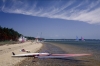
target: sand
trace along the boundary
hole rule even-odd
[[[22,45],[11,47],[13,48],[9,47],[8,47],[3,46],[2,49],[1,48],[0,46],[0,50],[5,50],[4,51],[6,52],[0,51],[1,52],[3,53],[0,55],[5,55],[5,56],[1,56],[3,57],[0,56],[0,62],[1,62],[0,64],[3,64],[1,65],[0,66],[100,66],[100,53],[98,53],[98,54],[89,48],[84,48],[70,45],[60,44],[52,43],[48,43],[44,42],[42,45],[41,43],[37,44],[29,42],[30,43],[24,44],[26,45],[20,44]],[[19,51],[21,47],[22,49],[24,46],[24,49],[31,50],[31,52],[35,52],[35,50],[39,50],[40,48],[42,49],[38,52],[44,52],[45,50],[50,52],[51,53],[86,53],[91,54],[91,56],[75,57],[64,59],[33,59],[32,57],[30,58],[13,58],[11,57],[11,53],[13,50],[16,54],[21,53],[23,53]],[[2,60],[1,58],[3,58],[4,57],[5,60]],[[6,56],[5,53],[6,54],[8,54],[6,58]],[[4,49],[3,47],[4,47],[6,48]],[[34,45],[34,49],[33,47]],[[38,45],[38,49],[37,47]],[[34,61],[36,62],[33,62]]]
[[[42,44],[41,43],[37,43],[33,42],[34,43],[30,42],[26,42],[24,43],[16,44],[6,45],[0,46],[0,66],[13,66],[25,59],[27,58],[15,58],[11,57],[13,51],[14,52],[16,53],[14,54],[23,54],[27,52],[21,52],[20,49],[23,49],[30,50],[30,52],[35,52],[39,50],[42,46]]]

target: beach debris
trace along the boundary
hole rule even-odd
[[[28,50],[22,49],[19,51],[24,52],[30,53],[30,51]]]
[[[12,48],[7,48],[10,49]]]

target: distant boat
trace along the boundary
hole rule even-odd
[[[85,41],[83,37],[81,37],[81,41]]]
[[[76,40],[74,41],[79,41],[78,35],[77,37],[76,35]]]

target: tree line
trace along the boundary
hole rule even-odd
[[[19,37],[23,36],[23,35],[19,33],[12,28],[2,27],[0,25],[0,41],[18,41]],[[24,37],[28,39],[26,40],[35,40],[36,38],[35,37],[25,36]],[[44,39],[42,38],[37,38],[40,39]]]
[[[29,40],[35,40],[36,38],[35,37],[25,36],[25,38],[27,38]]]
[[[22,34],[18,33],[18,32],[11,28],[1,27],[0,25],[0,41],[4,41],[8,40],[17,41],[18,39]]]

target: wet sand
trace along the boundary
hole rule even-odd
[[[44,46],[37,52],[45,52],[46,51],[52,53],[84,53],[93,54],[90,56],[86,56],[78,57],[74,57],[62,59],[35,59],[31,57],[32,58],[27,58],[27,59],[21,62],[14,66],[100,66],[100,61],[95,59],[97,58],[94,56],[92,51],[82,48],[74,46],[62,44],[48,43],[43,43]]]
[[[63,50],[69,53],[87,53],[92,55],[90,56],[86,56],[78,57],[74,57],[74,59],[85,61],[86,62],[81,62],[85,65],[83,66],[100,66],[100,51],[95,50],[89,47],[90,48],[84,48],[86,47],[82,48],[84,47],[75,46],[67,44],[68,45],[64,44],[52,44],[54,45],[61,48]],[[80,64],[79,66],[81,66]]]

